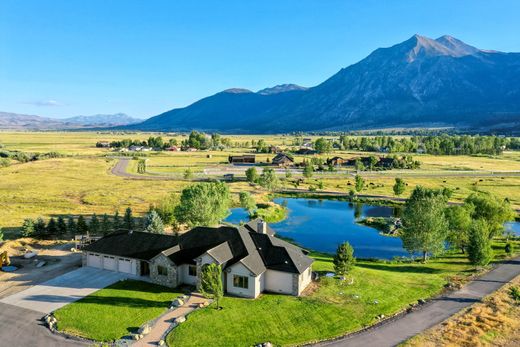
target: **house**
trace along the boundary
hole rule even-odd
[[[326,162],[328,164],[326,165],[339,166],[343,165],[348,161],[340,157],[336,156],[337,157],[329,158],[328,158]]]
[[[143,148],[143,146],[132,145],[130,146],[129,146],[128,150],[131,151],[141,151]]]
[[[197,227],[179,236],[157,234],[142,232],[118,232],[110,234],[83,248],[83,265],[145,277],[155,283],[171,287],[176,287],[182,284],[199,286],[201,270],[205,264],[214,263],[222,266],[224,291],[228,294],[242,297],[257,298],[263,291],[293,295],[300,295],[311,281],[311,265],[313,261],[303,249],[275,237],[273,231],[264,221],[257,219],[241,226]]]
[[[176,152],[181,150],[180,147],[175,146],[171,146],[167,148],[166,151],[172,151]]]
[[[272,146],[269,147],[269,153],[275,154],[283,152],[282,151],[282,149],[280,147],[272,145]]]
[[[96,143],[96,147],[101,148],[109,148],[110,146],[110,142],[108,141],[100,141]]]
[[[289,166],[294,164],[294,159],[288,155],[284,153],[279,153],[272,159],[272,163],[273,165],[284,166]]]
[[[238,156],[229,156],[228,159],[229,163],[233,164],[246,163],[255,163],[255,155],[242,155]]]
[[[298,149],[295,153],[301,155],[312,155],[317,153],[316,149],[315,151],[312,147],[310,148],[302,148]]]

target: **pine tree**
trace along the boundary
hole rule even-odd
[[[125,211],[125,213],[123,219],[123,228],[129,231],[133,230],[135,225],[135,223],[134,219],[132,215],[132,210],[129,206]]]
[[[35,223],[33,219],[28,218],[24,220],[22,227],[22,236],[25,237],[30,237],[34,235],[35,231]]]
[[[356,261],[353,255],[354,251],[352,247],[348,242],[343,242],[345,243],[340,244],[337,249],[336,254],[333,259],[334,268],[337,275],[344,275],[348,273],[353,267]]]
[[[101,233],[104,235],[106,235],[110,233],[112,229],[112,227],[111,223],[107,214],[105,213],[102,218],[101,225]]]
[[[84,217],[82,216],[84,215],[80,215],[78,218],[76,225],[76,230],[78,234],[82,235],[86,234],[87,236],[89,232],[89,229]]]
[[[116,211],[113,218],[112,225],[112,230],[115,232],[119,231],[120,228],[121,230],[121,219],[119,215],[119,211],[116,210]]]
[[[34,225],[34,235],[37,237],[43,237],[46,233],[46,225],[44,221],[41,217],[38,217]]]
[[[53,236],[57,234],[58,232],[58,230],[56,221],[52,216],[48,222],[46,229],[48,235]]]
[[[67,226],[67,230],[71,235],[75,235],[77,231],[77,227],[73,217],[71,216],[68,217]]]
[[[163,234],[164,232],[164,225],[160,217],[155,210],[152,210],[152,211],[148,213],[145,219],[145,226],[144,231],[152,233]]]
[[[359,192],[363,190],[365,183],[364,179],[359,175],[356,175],[355,178],[355,188],[357,192]]]
[[[99,220],[96,214],[94,213],[91,218],[91,219],[89,223],[89,232],[95,235],[99,234],[100,229],[100,225]]]
[[[1,227],[0,228],[0,243],[4,241],[4,234]]]
[[[63,217],[64,216],[59,216],[57,220],[57,234],[60,236],[62,236],[66,234],[67,232],[67,226]]]
[[[220,309],[219,302],[223,295],[222,270],[221,266],[214,263],[203,265],[202,269],[200,290],[203,295],[208,298],[213,298],[216,302],[216,309]]]

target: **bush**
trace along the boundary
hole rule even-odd
[[[520,288],[516,286],[514,286],[510,288],[509,293],[510,296],[515,302],[520,303]]]
[[[507,242],[504,248],[504,250],[506,254],[511,255],[513,252],[514,246],[511,242]]]

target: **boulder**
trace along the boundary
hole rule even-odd
[[[165,341],[164,340],[160,340],[158,343],[159,346],[161,346],[165,345]]]
[[[175,307],[179,307],[184,305],[184,301],[180,298],[175,299],[172,303],[172,306]]]
[[[150,325],[147,324],[143,325],[143,326],[139,328],[138,333],[142,335],[148,335],[146,334],[150,333],[151,329]]]
[[[30,259],[36,256],[38,254],[34,252],[28,252],[24,254],[24,258],[26,259]]]
[[[181,317],[177,317],[174,322],[174,323],[179,324],[180,324],[186,321],[186,320],[185,316],[179,316]]]
[[[422,305],[426,303],[427,302],[423,299],[419,299],[418,302],[421,306]]]
[[[135,341],[139,340],[139,334],[133,334],[131,335],[132,339],[133,340],[137,340]]]
[[[373,304],[375,305],[379,304],[379,301],[377,300],[373,300]]]
[[[40,268],[44,266],[45,264],[46,266],[46,262],[44,261],[39,261],[36,266],[38,268]]]

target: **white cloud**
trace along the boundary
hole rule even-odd
[[[64,104],[59,102],[55,100],[50,99],[48,100],[41,100],[22,102],[25,104],[42,107],[49,107],[64,106]]]

